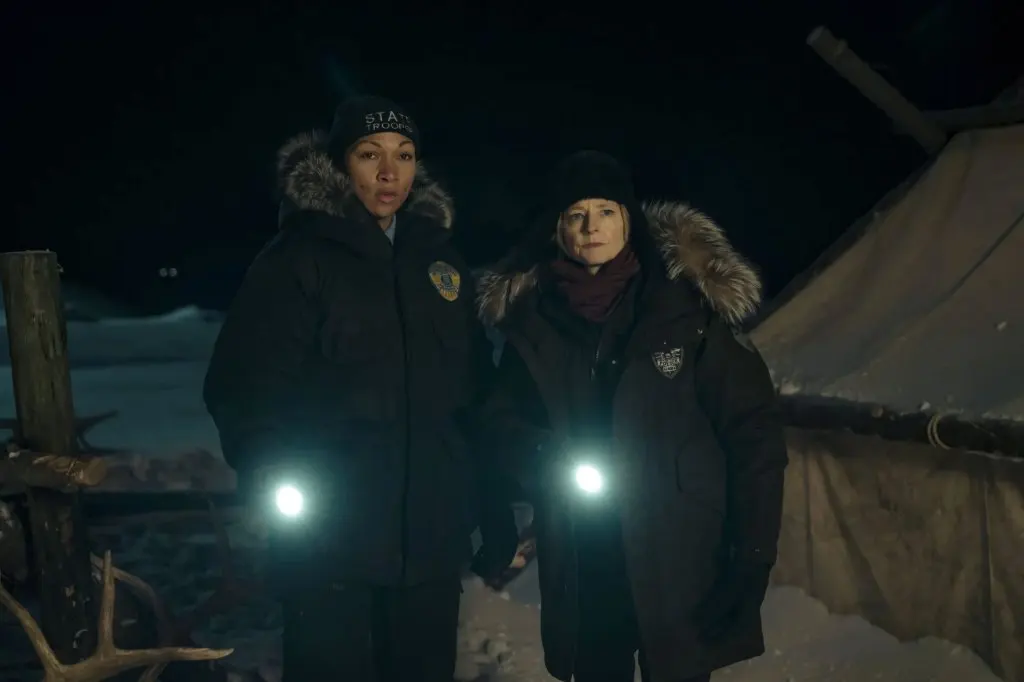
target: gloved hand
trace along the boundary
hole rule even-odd
[[[513,511],[510,505],[503,505],[502,509],[490,508],[481,526],[482,544],[472,560],[470,570],[488,583],[500,577],[501,573],[510,565],[515,557],[519,542],[519,536]]]
[[[266,541],[269,531],[269,523],[267,518],[265,480],[267,474],[260,468],[248,468],[236,470],[236,490],[243,504],[244,513],[243,522],[245,529],[261,541]]]
[[[495,591],[500,592],[524,570],[536,555],[536,541],[531,525],[524,530],[519,539],[518,545],[511,561],[497,572],[486,576],[482,575],[491,569],[474,570],[474,572],[481,577],[489,588]]]
[[[557,437],[552,435],[551,439],[542,445],[538,452],[539,462],[538,471],[542,481],[542,488],[559,496],[563,495],[567,485],[574,485],[574,472],[577,465],[584,461],[588,463],[600,466],[599,462],[593,461],[594,453],[604,453],[603,443],[594,444],[566,437]]]
[[[493,586],[499,583],[503,571],[510,565],[515,554],[514,549],[511,555],[507,557],[507,561],[503,559],[496,553],[491,552],[488,546],[482,546],[474,556],[470,568],[471,572],[479,577],[489,586]]]
[[[290,470],[282,465],[263,465],[237,472],[238,488],[239,494],[243,501],[246,512],[245,517],[245,524],[248,531],[255,534],[258,538],[265,541],[269,534],[272,523],[273,514],[271,488],[276,480]]]
[[[696,608],[694,615],[695,623],[702,637],[709,642],[718,641],[743,617],[760,610],[768,587],[772,564],[737,560],[731,562]]]

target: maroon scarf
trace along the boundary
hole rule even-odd
[[[591,322],[604,322],[624,292],[629,282],[640,271],[640,265],[631,247],[627,243],[622,251],[613,259],[604,265],[593,275],[582,265],[567,258],[560,258],[548,263],[548,269],[552,282],[569,307],[574,313]]]

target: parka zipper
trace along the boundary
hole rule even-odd
[[[576,574],[575,583],[575,606],[571,652],[571,664],[574,674],[576,666],[576,659],[578,652],[578,646],[580,626],[579,583],[579,557],[577,544],[575,538],[575,519],[570,512],[570,526],[573,537],[572,547],[573,555],[573,563]],[[594,351],[589,373],[592,389],[597,381],[597,373],[601,358],[605,329],[602,325]],[[613,306],[611,311],[606,319],[611,319],[622,300],[621,296]],[[564,585],[565,591],[568,592],[568,586]]]
[[[592,384],[596,381],[597,368],[599,363],[601,354],[602,338],[599,337],[595,350],[592,362],[590,368],[590,380]]]
[[[400,288],[400,278],[396,252],[393,244],[391,265],[395,301],[398,318],[403,355],[403,417],[404,427],[402,436],[403,474],[401,509],[401,552],[400,579],[404,585],[406,578],[409,548],[408,505],[409,489],[411,477],[410,433],[411,429],[410,410],[411,405],[409,379],[409,354],[406,324],[404,309]],[[394,235],[397,241],[398,235]]]
[[[574,589],[575,607],[573,615],[573,631],[571,639],[570,658],[573,675],[575,672],[580,632],[579,575],[579,557],[576,539],[575,518],[570,510],[570,531],[573,537],[572,543],[573,561],[573,567],[575,571]],[[604,330],[602,326],[595,348],[589,373],[592,388],[597,381],[597,371],[600,360],[604,336]],[[565,593],[569,591],[568,585],[563,585]]]

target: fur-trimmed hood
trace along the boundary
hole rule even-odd
[[[349,177],[333,163],[326,151],[326,136],[320,131],[296,135],[278,151],[277,176],[279,189],[285,198],[302,210],[321,211],[336,217],[345,217],[352,191]],[[409,197],[402,209],[426,217],[436,222],[445,229],[450,229],[454,219],[454,209],[452,199],[436,182],[431,179],[423,166],[418,163],[416,177]]]
[[[753,266],[733,248],[723,230],[707,216],[683,203],[658,202],[643,204],[643,210],[653,243],[662,257],[667,278],[672,281],[685,279],[695,286],[708,306],[733,326],[738,326],[755,312],[761,301],[762,283]],[[538,263],[526,268],[516,268],[507,260],[479,273],[477,312],[484,324],[495,325],[505,319],[515,302],[538,285]]]

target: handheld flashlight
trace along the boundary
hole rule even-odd
[[[600,493],[604,487],[604,478],[601,472],[595,466],[588,464],[579,464],[575,470],[575,481],[579,489],[588,494],[593,495]]]
[[[277,511],[283,516],[287,518],[293,519],[302,515],[305,507],[305,501],[303,493],[295,485],[289,484],[284,484],[277,487],[275,491],[274,500]]]

